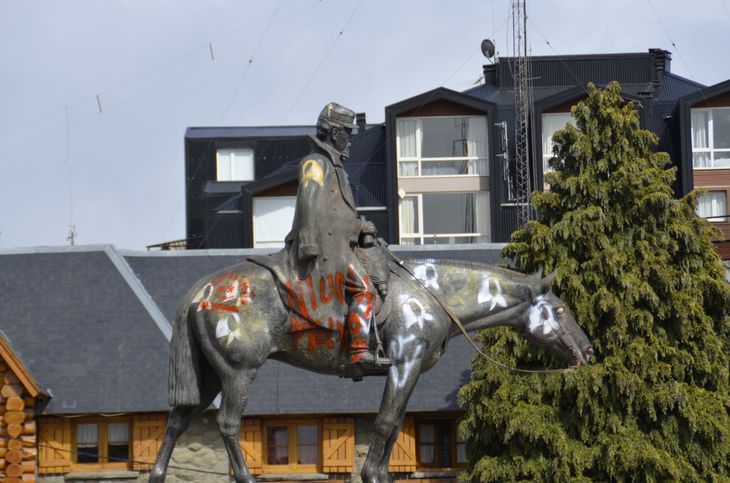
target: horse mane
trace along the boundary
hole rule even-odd
[[[492,270],[502,272],[509,275],[520,275],[528,278],[528,275],[505,268],[490,264],[479,262],[464,260],[449,259],[429,258],[407,258],[403,261],[410,263],[418,264],[429,263],[456,268],[462,268],[478,270]]]

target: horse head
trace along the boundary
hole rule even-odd
[[[551,291],[550,286],[556,277],[554,272],[543,278],[539,278],[529,285],[529,292],[532,300],[524,321],[524,326],[521,331],[529,341],[539,346],[545,347],[560,354],[573,365],[583,365],[589,362],[593,354],[593,348],[588,338],[575,320],[563,301]]]

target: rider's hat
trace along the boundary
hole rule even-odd
[[[341,127],[351,129],[355,128],[355,112],[339,104],[330,101],[322,110],[319,116],[317,124],[320,125],[324,125],[325,123],[331,127]]]

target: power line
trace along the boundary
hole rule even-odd
[[[212,143],[209,142],[200,156],[193,172],[186,184],[185,190],[176,205],[172,215],[163,232],[161,239],[165,239],[166,234],[185,200],[190,188],[192,182],[203,163]],[[264,37],[268,30],[270,24],[279,7],[279,2],[270,17],[269,22],[260,37],[256,47],[251,57],[233,94],[220,119],[219,124],[223,119],[244,79],[249,67],[252,63],[254,57],[259,48]],[[207,238],[218,223],[217,219],[208,231],[205,236],[201,238],[200,245],[205,242]],[[302,9],[295,14],[301,13]]]
[[[265,36],[268,31],[272,21],[278,10],[280,4],[280,0],[278,0],[273,11],[267,22],[263,32],[260,37],[242,73],[230,98],[219,120],[219,125],[223,121],[233,103],[234,100],[258,51]],[[211,56],[213,56],[212,51],[212,46],[211,49]]]
[[[320,69],[331,52],[334,46],[341,37],[362,4],[364,0],[360,0],[350,15],[325,53],[296,98],[288,110],[282,122],[285,122],[288,117],[305,92],[309,85]],[[217,225],[221,217],[217,217],[211,226],[202,238],[198,246],[202,246],[207,240],[210,235]],[[201,156],[195,171],[199,168],[205,156]],[[270,139],[264,146],[262,150],[266,149],[271,142]],[[210,144],[210,142],[206,148],[206,153]],[[194,175],[190,177],[194,179]]]
[[[285,122],[307,89],[311,82],[318,72],[333,49],[335,45],[342,36],[345,30],[354,16],[357,12],[364,1],[360,0],[335,38],[306,82],[292,104],[284,117]]]
[[[575,73],[565,61],[562,55],[559,54],[550,42],[546,37],[540,30],[538,26],[533,22],[531,18],[528,19],[531,25],[538,33],[543,39],[553,52],[558,58],[564,67],[570,74],[576,83],[576,85],[580,86],[586,94],[588,93],[587,89],[583,82],[582,83]]]
[[[201,50],[207,53],[211,51],[213,42],[208,42],[170,60],[165,61],[128,78],[123,81],[108,88],[100,90],[97,94],[91,95],[72,103],[68,103],[65,107],[54,110],[16,126],[5,128],[0,134],[0,138],[12,133],[64,112],[66,108],[71,109],[87,103],[95,103],[101,112],[102,98],[146,76],[176,63],[195,54],[199,54]],[[206,56],[206,62],[199,63],[194,66],[164,80],[147,87],[113,104],[115,106],[124,103],[168,82],[175,80],[192,71],[196,70],[207,63],[212,62],[211,58]],[[275,27],[279,26],[316,4],[321,3],[319,0],[304,7],[283,18],[280,22],[273,25]],[[231,48],[218,51],[216,58],[220,58],[239,51],[233,47]],[[248,27],[258,23],[264,16],[253,20],[234,32],[248,31]],[[56,133],[60,129],[55,129],[32,139],[33,142]],[[24,142],[0,152],[0,154],[19,148],[28,143]],[[247,40],[255,37],[255,35],[249,35],[242,40]],[[233,33],[229,33],[220,38],[230,37]],[[297,3],[293,0],[289,5]],[[108,106],[104,106],[107,111]],[[88,117],[83,119],[88,121]],[[72,121],[72,125],[77,123]]]
[[[658,12],[655,8],[651,0],[647,0],[647,2],[666,34],[671,44],[674,48],[682,63],[691,77],[694,78],[694,76],[684,58],[679,50],[670,33],[667,27],[661,18]]]

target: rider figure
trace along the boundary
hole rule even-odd
[[[291,255],[295,255],[295,263],[308,272],[313,271],[320,274],[343,274],[345,281],[345,302],[347,306],[346,328],[349,335],[349,352],[351,368],[356,370],[387,366],[390,361],[371,352],[368,344],[373,316],[373,304],[376,294],[365,270],[355,251],[359,244],[364,248],[372,245],[376,232],[374,223],[358,219],[354,199],[342,161],[349,157],[349,148],[355,112],[335,103],[328,103],[318,117],[316,138],[311,138],[313,151],[301,161],[299,168],[299,184],[293,226],[286,239]],[[385,286],[379,289],[384,292]]]

